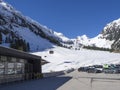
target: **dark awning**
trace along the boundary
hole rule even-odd
[[[20,58],[30,60],[28,59],[33,60],[41,60],[41,58],[42,57],[31,54],[18,50],[6,47],[0,46],[0,55],[3,55],[7,56]]]

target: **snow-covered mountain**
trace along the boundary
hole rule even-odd
[[[79,36],[75,39],[73,40],[76,45],[77,43],[78,47],[79,45],[88,46],[93,46],[101,48],[106,48],[113,49],[119,51],[120,49],[120,19],[116,20],[115,20],[105,26],[100,34],[93,38],[89,38],[85,35],[81,36]]]
[[[19,11],[15,10],[12,6],[7,3],[6,3],[1,0],[0,1],[0,45],[8,46],[21,49],[25,48],[27,46],[29,46],[30,51],[34,51],[43,50],[47,48],[51,48],[55,45],[54,44],[58,45],[62,45],[62,43],[72,43],[72,41],[66,37],[61,33],[58,33],[50,29],[45,26],[44,26],[33,20],[28,17],[22,15]],[[23,45],[24,43],[24,46]]]
[[[28,51],[28,50],[32,51],[36,51],[43,50],[45,49],[54,47],[54,45],[63,46],[69,48],[75,48],[79,49],[83,46],[89,46],[103,48],[107,48],[116,50],[120,50],[120,19],[114,21],[110,23],[105,26],[100,34],[93,38],[89,38],[85,35],[81,36],[79,36],[75,39],[72,39],[72,40],[66,37],[61,33],[56,32],[46,27],[35,21],[30,18],[23,15],[18,11],[13,8],[12,6],[7,3],[6,3],[1,0],[0,1],[0,45],[2,45],[18,49],[23,49],[24,51]]]
[[[74,43],[74,47],[79,48],[83,47],[84,46],[96,47],[100,48],[104,48],[111,49],[111,45],[112,45],[114,41],[112,40],[113,41],[108,40],[105,38],[104,38],[102,34],[101,34],[97,35],[97,36],[93,38],[89,38],[85,35],[81,36],[79,36],[75,39],[73,39]]]
[[[114,50],[119,50],[120,52],[120,19],[116,19],[118,20],[114,20],[114,21],[110,23],[105,26],[102,32],[103,37],[110,41],[114,41],[112,45],[111,44],[111,48],[116,49]]]

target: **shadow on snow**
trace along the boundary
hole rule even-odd
[[[72,78],[73,77],[48,77],[50,78],[45,78],[37,80],[32,80],[20,82],[19,83],[17,82],[18,83],[13,83],[2,85],[0,86],[0,90],[56,90],[57,89]]]

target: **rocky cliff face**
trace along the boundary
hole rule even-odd
[[[102,32],[103,37],[107,39],[108,40],[112,41],[113,40],[114,41],[112,45],[111,46],[112,49],[116,50],[120,50],[120,19],[116,20],[114,20],[114,21],[110,23],[105,26]]]

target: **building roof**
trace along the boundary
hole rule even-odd
[[[6,47],[0,46],[0,55],[4,55],[7,56],[20,58],[30,60],[28,59],[33,60],[41,60],[41,57],[39,56],[34,55],[29,53],[18,50]]]

